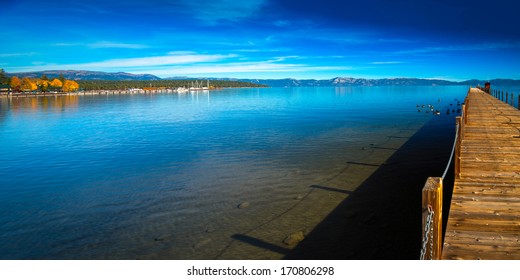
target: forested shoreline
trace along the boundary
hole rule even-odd
[[[197,87],[195,83],[202,84],[205,88],[208,84],[206,81],[182,80],[156,80],[152,81],[140,80],[122,80],[118,81],[108,80],[79,80],[80,88],[84,90],[121,90],[137,88],[142,89],[151,88],[149,89],[160,88],[170,88],[174,89],[179,88],[184,88]],[[209,81],[209,89],[232,87],[267,87],[267,86],[249,82],[233,81],[225,81],[213,80]]]
[[[67,92],[84,91],[107,90],[122,90],[137,89],[154,90],[158,89],[199,88],[205,87],[209,89],[232,87],[266,87],[268,86],[249,82],[235,81],[215,80],[209,81],[205,80],[197,81],[192,79],[178,80],[73,80],[67,79],[62,75],[55,77],[42,74],[40,78],[28,77],[8,76],[3,69],[0,69],[0,87],[5,88],[12,92]]]

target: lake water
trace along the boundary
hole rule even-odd
[[[306,234],[426,123],[437,117],[417,105],[434,105],[443,114],[466,95],[467,87],[386,87],[229,89],[181,94],[70,96],[22,98],[0,97],[0,259],[275,259],[284,257],[282,251],[240,240],[237,236],[249,236],[252,240],[273,244],[274,248],[293,248],[282,242],[289,234],[300,231]]]

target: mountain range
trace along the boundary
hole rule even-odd
[[[49,78],[56,78],[60,75],[63,75],[66,79],[73,80],[162,80],[158,77],[150,74],[134,74],[122,72],[117,72],[113,73],[97,71],[75,70],[47,70],[43,71],[29,72],[7,73],[7,75],[12,76],[35,78],[39,78],[43,75],[45,75]]]
[[[481,85],[488,81],[474,79],[458,82],[438,79],[400,78],[368,79],[360,78],[338,77],[330,79],[320,79],[322,80],[313,79],[252,79],[214,78],[171,77],[162,79],[156,76],[149,74],[134,74],[122,72],[116,72],[114,73],[108,72],[77,70],[45,70],[47,71],[8,73],[6,75],[13,76],[38,78],[45,74],[49,78],[54,78],[63,75],[66,79],[75,80],[109,80],[113,81],[118,80],[213,80],[240,81],[266,85],[272,87],[299,87],[344,86],[400,86],[404,85],[419,86],[446,85],[466,85],[470,86]],[[520,80],[504,79],[494,79],[489,81],[492,86],[520,86]]]

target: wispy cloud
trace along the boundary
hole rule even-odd
[[[416,40],[409,39],[397,38],[381,38],[377,40],[377,42],[384,43],[415,43],[418,41]]]
[[[292,25],[291,21],[287,20],[278,20],[273,23],[275,26],[282,27],[287,27],[291,25]]]
[[[352,66],[340,65],[328,65],[323,63],[315,64],[312,56],[278,56],[257,60],[234,54],[204,54],[187,51],[173,51],[161,56],[151,56],[131,58],[120,58],[94,62],[71,64],[40,63],[29,66],[19,67],[13,70],[17,72],[49,70],[62,70],[73,69],[80,70],[105,71],[109,72],[116,71],[121,71],[133,73],[147,73],[156,75],[162,77],[191,75],[194,76],[209,75],[220,76],[245,76],[254,77],[258,75],[267,75],[271,73],[287,73],[288,76],[301,75],[311,75],[316,73],[333,72],[341,72],[353,70]]]
[[[204,54],[169,54],[171,55],[159,56],[145,57],[121,59],[115,59],[97,62],[73,65],[76,67],[74,68],[89,67],[95,68],[120,67],[145,67],[156,66],[173,65],[194,63],[209,62],[219,61],[227,58],[234,57],[234,55]]]
[[[167,66],[176,66],[185,64],[206,63],[220,61],[237,56],[232,54],[227,55],[213,54],[200,54],[188,52],[171,52],[166,55],[160,56],[155,56],[119,59],[113,59],[96,62],[73,64],[61,64],[49,63],[38,65],[17,67],[16,71],[36,71],[52,69],[59,70],[71,69],[94,70],[107,71],[111,69],[121,69],[121,71],[125,71],[138,70],[144,68]]]
[[[88,47],[93,48],[112,48],[131,49],[142,49],[149,48],[149,46],[148,45],[140,44],[134,44],[124,43],[112,42],[105,41],[101,42],[97,42],[89,44],[87,44]]]
[[[394,54],[424,54],[444,52],[473,51],[479,51],[494,50],[516,48],[520,48],[520,42],[495,42],[491,43],[485,43],[470,45],[460,45],[444,46],[428,47],[415,49],[405,50],[394,52]]]
[[[33,56],[37,54],[36,52],[25,52],[23,53],[0,53],[0,57],[5,57],[3,58],[12,57],[18,57],[29,56]]]
[[[60,47],[65,47],[76,46],[83,45],[85,44],[77,43],[64,42],[61,42],[57,43],[52,43],[51,46]]]
[[[104,48],[111,49],[142,49],[149,48],[150,46],[142,44],[125,43],[119,42],[104,41],[100,41],[100,42],[89,43],[69,42],[62,42],[51,44],[51,46],[60,47],[67,47],[82,46],[95,49],[100,49]]]
[[[396,61],[374,61],[376,62],[371,62],[368,64],[375,65],[382,65],[397,64],[401,64],[404,62]]]
[[[353,70],[353,67],[349,66],[317,66],[304,64],[286,63],[278,63],[271,61],[259,61],[255,62],[218,63],[213,64],[191,65],[168,67],[160,67],[153,69],[146,69],[141,73],[149,73],[164,77],[179,75],[184,75],[233,74],[241,73],[241,75],[245,74],[254,75],[260,73],[297,73],[306,72],[313,73],[323,71],[340,71]]]

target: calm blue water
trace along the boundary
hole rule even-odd
[[[417,110],[416,104],[432,104],[442,112],[457,98],[462,101],[467,91],[467,87],[355,87],[350,88],[297,88],[235,89],[183,94],[71,96],[26,98],[0,98],[0,258],[5,259],[208,259],[226,256],[233,258],[278,258],[265,252],[255,253],[254,249],[234,244],[230,236],[239,233],[256,233],[264,239],[281,239],[295,227],[310,228],[328,213],[344,196],[321,195],[316,192],[310,196],[309,186],[326,183],[330,186],[352,190],[375,169],[347,166],[347,162],[381,163],[434,115]],[[287,222],[280,220],[291,215],[291,211],[299,211],[299,216]],[[246,201],[250,206],[242,210],[236,207]],[[377,146],[387,149],[371,149]]]

